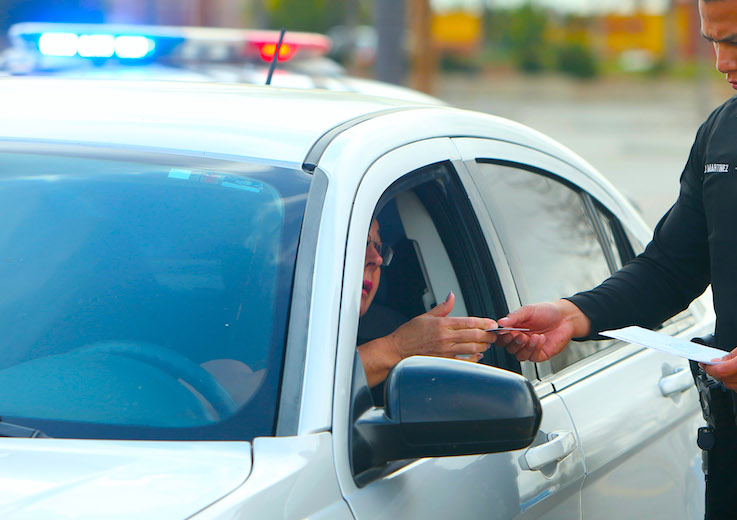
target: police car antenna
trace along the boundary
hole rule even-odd
[[[284,36],[286,31],[283,27],[282,27],[276,48],[275,52],[270,65],[266,82],[266,85],[270,85],[274,71],[276,67],[280,53]]]

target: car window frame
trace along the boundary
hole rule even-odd
[[[458,159],[458,155],[449,138],[434,138],[409,144],[388,152],[376,160],[364,175],[358,190],[351,215],[346,244],[346,259],[350,258],[358,248],[365,247],[365,231],[359,219],[363,219],[367,230],[374,211],[389,187],[402,178],[432,164],[444,163],[448,165],[449,175],[460,176],[459,168],[466,169]],[[345,285],[351,275],[347,261],[343,281],[338,353],[336,365],[335,398],[333,406],[333,428],[336,450],[345,454],[345,462],[350,460],[349,442],[352,425],[350,396],[354,379],[353,370],[359,359],[355,347],[356,332],[358,323],[358,293]],[[449,182],[455,186],[455,193],[446,195],[472,211],[462,181],[458,178]],[[422,462],[409,460],[388,465],[372,475],[371,481],[382,478],[412,464]],[[464,223],[472,228],[470,232],[474,235],[475,248],[486,247],[486,241],[477,223],[472,219]],[[350,479],[352,487],[356,485],[349,464],[336,464],[340,480]],[[374,170],[384,170],[381,181],[373,175]],[[458,275],[457,260],[451,259],[454,269]],[[483,272],[485,268],[478,266],[474,270]],[[500,309],[499,313],[506,312],[506,308]],[[489,255],[488,262],[495,261]],[[448,246],[444,241],[443,246],[448,250]],[[499,286],[499,282],[489,281]],[[472,309],[479,304],[471,304]],[[488,272],[482,276],[490,277]],[[465,291],[464,282],[460,282]]]
[[[334,371],[334,387],[332,405],[332,428],[335,453],[335,468],[338,479],[344,485],[344,496],[361,489],[355,481],[351,466],[351,436],[353,424],[352,417],[354,370],[362,369],[356,347],[356,338],[359,320],[360,292],[359,288],[367,233],[377,205],[387,188],[407,174],[429,164],[457,159],[457,152],[448,138],[433,138],[409,144],[387,151],[370,163],[354,193],[348,221],[347,234],[344,238],[344,260],[340,291],[340,308],[338,320],[337,349]],[[375,475],[375,479],[382,478],[416,462],[414,461],[400,461],[389,466]]]

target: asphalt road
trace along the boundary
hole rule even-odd
[[[734,93],[726,81],[670,81],[654,79],[598,80],[594,82],[578,82],[559,77],[528,77],[506,74],[490,73],[480,76],[449,75],[439,79],[433,94],[455,106],[482,111],[509,118],[537,129],[575,151],[596,168],[638,206],[645,220],[652,228],[677,198],[679,178],[698,127],[713,109]]]

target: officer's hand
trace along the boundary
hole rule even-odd
[[[722,382],[726,388],[737,392],[737,348],[722,358],[720,363],[715,365],[707,365],[701,364],[702,369],[708,374]]]
[[[590,321],[574,304],[566,300],[524,306],[498,321],[500,327],[530,328],[530,333],[519,333],[513,332],[500,335],[495,344],[503,347],[520,361],[530,360],[536,362],[546,361],[561,352],[573,337],[580,337],[589,334]]]

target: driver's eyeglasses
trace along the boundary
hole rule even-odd
[[[385,267],[389,266],[392,260],[394,254],[393,249],[389,246],[373,240],[368,236],[367,241],[366,248],[373,246],[376,251],[382,258],[382,262],[381,266]]]

